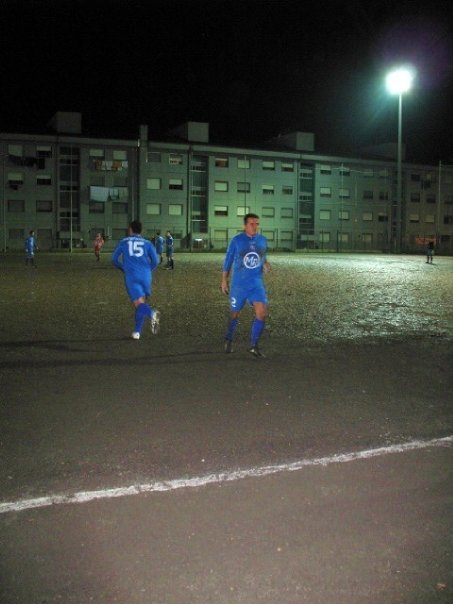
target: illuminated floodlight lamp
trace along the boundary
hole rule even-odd
[[[413,69],[407,68],[398,68],[388,74],[386,78],[386,83],[387,89],[390,94],[395,94],[400,95],[410,90],[415,74]]]

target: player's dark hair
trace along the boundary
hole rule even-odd
[[[140,234],[141,234],[142,230],[142,225],[140,221],[135,220],[131,222],[129,226],[133,233]]]
[[[253,213],[247,213],[244,217],[244,225],[246,224],[249,218],[259,219],[259,216],[257,214]]]

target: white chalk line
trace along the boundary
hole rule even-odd
[[[425,441],[418,440],[372,449],[311,459],[305,459],[290,463],[265,466],[234,471],[227,471],[216,474],[210,474],[202,476],[134,485],[130,486],[90,491],[82,491],[69,495],[51,495],[43,497],[0,503],[0,513],[17,512],[33,509],[65,504],[75,504],[84,503],[99,499],[107,499],[137,495],[148,493],[170,491],[183,488],[192,488],[203,487],[207,485],[240,480],[245,478],[262,477],[278,473],[296,471],[309,466],[323,466],[360,460],[391,454],[436,447],[449,447],[453,442],[453,435]]]

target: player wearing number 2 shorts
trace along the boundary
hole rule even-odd
[[[250,212],[244,216],[244,231],[231,239],[225,256],[222,273],[221,288],[222,292],[230,297],[230,319],[225,337],[225,352],[229,353],[233,351],[233,336],[238,324],[240,312],[246,303],[253,306],[255,315],[251,328],[249,352],[255,357],[264,357],[258,346],[259,340],[265,325],[268,301],[263,279],[263,272],[268,272],[271,267],[266,258],[267,250],[267,239],[259,233],[259,216]],[[228,281],[231,269],[233,271],[230,288]]]
[[[135,308],[135,325],[132,338],[138,340],[140,338],[145,319],[149,318],[152,332],[154,335],[159,331],[160,313],[156,309],[152,309],[146,302],[147,298],[151,296],[152,274],[159,264],[159,259],[153,244],[142,236],[142,224],[138,221],[131,221],[128,230],[128,237],[121,240],[113,252],[112,261],[115,266],[124,272],[124,279],[126,290]]]

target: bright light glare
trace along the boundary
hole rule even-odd
[[[388,91],[392,94],[401,94],[407,92],[411,88],[412,82],[414,78],[414,71],[410,69],[404,68],[400,68],[396,70],[389,73],[386,79],[386,84]]]

